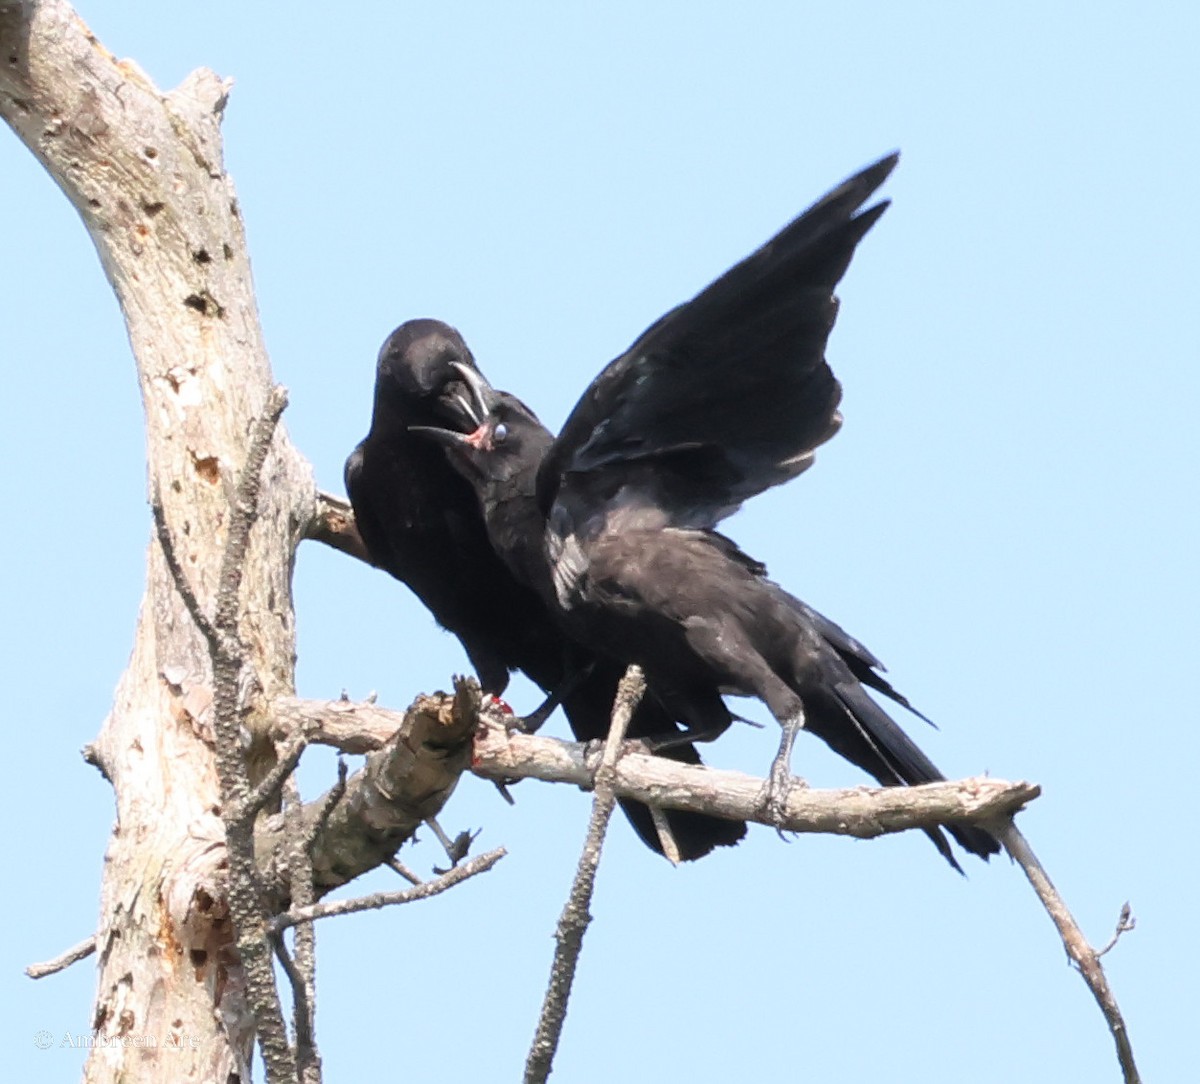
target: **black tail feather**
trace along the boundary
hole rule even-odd
[[[806,728],[826,742],[834,751],[870,774],[884,786],[911,785],[942,781],[946,778],[905,733],[869,695],[856,680],[830,681],[825,688],[832,696],[805,697],[807,712]],[[946,824],[945,828],[963,849],[984,859],[1000,850],[998,842],[987,832],[969,825]],[[958,871],[962,872],[941,830],[929,829],[926,833],[946,860]],[[854,726],[844,725],[848,716]]]

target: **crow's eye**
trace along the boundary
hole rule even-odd
[[[507,439],[508,433],[507,426],[503,423],[499,423],[494,427],[493,434],[493,442],[496,444],[502,444]]]

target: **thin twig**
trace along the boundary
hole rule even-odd
[[[213,653],[221,647],[218,633],[203,610],[180,562],[174,546],[173,537],[167,524],[160,492],[156,482],[151,499],[151,510],[160,547],[171,578],[188,612]]]
[[[381,892],[349,900],[318,904],[303,908],[294,908],[270,921],[268,931],[273,934],[301,923],[309,923],[321,919],[422,900],[439,894],[469,878],[490,869],[508,852],[503,848],[498,848],[467,861],[434,880],[424,882],[410,889],[397,892]]]
[[[301,1080],[307,1084],[308,1077],[304,1075],[308,1070],[315,1068],[317,1075],[315,1079],[319,1081],[320,1063],[312,1033],[313,1003],[310,997],[310,977],[289,953],[284,940],[284,936],[281,932],[270,936],[271,945],[293,991],[296,1058]]]
[[[302,836],[302,844],[306,852],[311,856],[312,850],[320,833],[326,826],[335,808],[345,794],[347,787],[348,769],[345,759],[339,756],[338,761],[338,777],[336,782],[324,797],[322,805]]]
[[[1125,1084],[1140,1084],[1140,1077],[1134,1059],[1127,1028],[1096,953],[1091,946],[1025,838],[1010,819],[987,826],[1001,843],[1012,859],[1020,865],[1057,929],[1070,959],[1075,963],[1082,977],[1098,1002],[1114,1040]],[[1118,936],[1124,931],[1118,926]]]
[[[442,828],[436,817],[428,817],[424,823],[431,830],[443,849],[452,866],[457,865],[458,858],[461,857],[456,847],[457,839],[453,841]]]
[[[252,821],[267,804],[275,799],[285,782],[292,774],[309,743],[308,737],[302,733],[291,736],[282,753],[277,754],[278,758],[275,764],[249,794],[245,803],[237,808],[230,810],[229,816],[236,819]]]
[[[297,927],[294,936],[294,954],[289,954],[282,930],[271,935],[273,947],[293,990],[293,1029],[300,1084],[321,1084],[321,1061],[315,1037],[316,986],[315,981],[315,929],[310,922]],[[303,802],[293,774],[288,774],[283,783],[285,821],[288,834],[287,865],[291,906],[306,907],[315,903],[315,892],[312,853],[316,838],[346,790],[347,768],[345,761],[339,757],[337,782],[324,797],[315,817],[306,825]],[[280,765],[291,759],[293,767],[300,757],[287,751],[281,756]]]
[[[294,936],[294,959],[287,952],[282,931],[273,938],[276,954],[284,968],[293,991],[293,1033],[298,1073],[301,1084],[320,1084],[320,1060],[315,1037],[315,929],[309,925],[296,930]],[[305,828],[303,803],[294,774],[289,773],[283,785],[284,815],[289,837],[287,860],[292,905],[307,906],[313,903],[315,897],[310,835]],[[320,811],[326,819],[332,804],[327,798]]]
[[[294,967],[287,967],[288,956],[282,932],[275,939],[276,954],[283,964],[293,991],[293,1031],[298,1073],[302,1081],[306,1079],[306,1071],[319,1064],[315,1036],[315,930],[311,926],[295,931],[293,942]],[[284,817],[290,839],[287,855],[290,894],[293,905],[308,905],[314,902],[313,875],[311,854],[305,844],[306,835],[303,819],[303,803],[294,774],[289,770],[283,782]]]
[[[645,690],[644,676],[638,666],[630,666],[618,686],[611,723],[600,765],[596,773],[593,806],[587,837],[568,899],[558,923],[554,961],[536,1032],[527,1058],[524,1079],[527,1084],[543,1084],[548,1078],[561,1036],[572,985],[586,929],[591,920],[589,909],[605,834],[616,803],[615,783],[616,765],[629,721]]]
[[[304,999],[306,983],[291,955],[287,950],[282,932],[271,936],[272,944],[277,958],[288,978],[297,999]]]
[[[213,623],[219,631],[236,634],[238,600],[250,530],[256,518],[262,471],[278,422],[288,402],[286,388],[277,384],[270,392],[262,415],[257,419],[251,432],[247,456],[234,497],[225,550],[220,571],[216,610]]]
[[[412,871],[405,865],[397,859],[393,857],[384,863],[392,870],[415,886],[423,884],[423,880]]]
[[[26,967],[25,972],[27,976],[33,979],[40,979],[59,972],[76,963],[92,955],[96,950],[96,938],[93,936],[79,943],[57,957],[47,962],[32,964]]]
[[[1114,933],[1104,947],[1095,953],[1098,958],[1102,957],[1114,948],[1120,939],[1125,933],[1133,931],[1136,927],[1136,918],[1132,915],[1131,904],[1127,901],[1123,905],[1119,913],[1118,921],[1115,928]]]

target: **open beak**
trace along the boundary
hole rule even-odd
[[[451,362],[466,388],[470,399],[459,392],[453,392],[453,399],[461,409],[463,414],[475,427],[471,433],[467,434],[443,427],[425,426],[408,426],[408,432],[419,434],[441,444],[451,450],[458,451],[460,459],[470,460],[473,452],[489,452],[493,450],[489,428],[486,424],[496,394],[484,378],[474,369],[459,362]]]
[[[438,427],[426,426],[409,426],[406,430],[410,433],[420,434],[449,447],[474,446],[470,437],[475,434],[467,435],[451,430]]]
[[[492,388],[477,370],[460,362],[455,361],[450,364],[459,374],[471,394],[472,403],[468,404],[460,398],[459,402],[475,422],[477,426],[483,423],[491,409],[494,393]]]
[[[471,422],[476,428],[481,422],[477,407],[463,394],[457,390],[448,390],[445,394],[455,405],[462,416]]]
[[[471,434],[464,434],[445,428],[425,426],[409,426],[407,431],[417,434],[441,444],[451,451],[457,453],[458,460],[474,463],[475,453],[492,451],[493,445],[490,439],[490,431],[484,425],[480,425]]]

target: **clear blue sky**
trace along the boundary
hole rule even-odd
[[[458,325],[495,384],[516,390],[556,427],[592,376],[665,309],[689,296],[850,172],[896,147],[904,156],[885,193],[895,201],[850,270],[829,358],[845,385],[845,427],[803,478],[754,502],[728,526],[777,579],[867,642],[940,731],[906,722],[944,772],[1036,780],[1046,792],[1020,822],[1093,940],[1103,943],[1127,898],[1140,924],[1106,960],[1147,1081],[1183,1081],[1195,1067],[1196,763],[1198,369],[1197,8],[1192,3],[963,5],[615,4],[599,6],[363,3],[277,7],[214,0],[199,11],[94,0],[80,10],[103,42],[169,88],[200,64],[237,79],[225,120],[226,158],[242,199],[273,370],[292,392],[286,424],[325,487],[340,492],[342,460],[368,427],[375,352],[393,325],[431,315]],[[675,871],[614,822],[557,1072],[562,1081],[1117,1081],[1118,1069],[1100,1016],[1019,871],[1002,859],[955,876],[919,834],[871,842],[806,837],[786,845],[764,828],[738,849]],[[9,527],[2,540],[9,748],[3,779],[13,825],[0,952],[0,1016],[12,1080],[75,1080],[82,1055],[33,1049],[35,1029],[87,1031],[94,980],[90,963],[34,985],[18,969],[81,940],[93,927],[112,796],[77,751],[98,732],[131,644],[149,534],[139,403],[121,317],[76,215],[23,147],[0,137],[0,306],[6,363],[0,426]],[[581,793],[527,782],[510,810],[487,784],[465,778],[443,818],[448,828],[484,827],[479,843],[512,851],[495,873],[431,902],[326,924],[320,930],[320,1041],[329,1079],[516,1080],[521,1071],[589,804]],[[466,666],[462,654],[397,583],[313,543],[298,557],[299,690],[310,696],[369,693],[398,708]],[[706,752],[713,764],[762,771],[777,733],[744,729]],[[800,740],[794,766],[815,786],[864,781],[812,740]],[[310,794],[327,785],[333,762],[315,755],[304,774]],[[402,857],[424,871],[440,857],[425,844]]]

